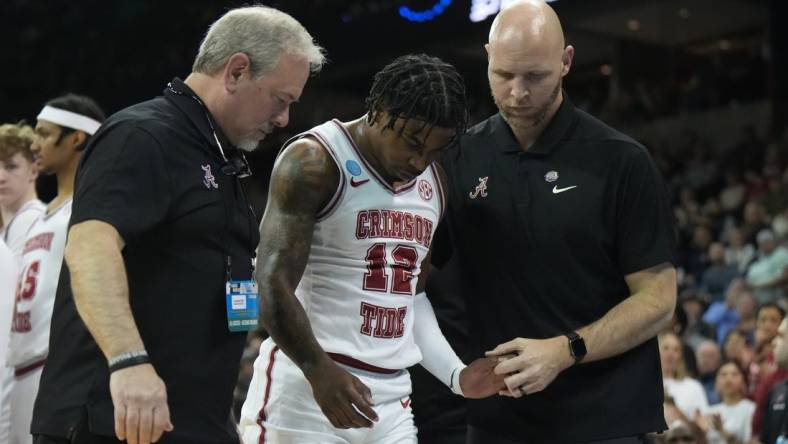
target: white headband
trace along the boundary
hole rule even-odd
[[[45,106],[41,111],[37,117],[38,120],[45,120],[61,126],[83,131],[89,135],[93,135],[101,125],[101,123],[89,117],[69,111],[49,106]]]

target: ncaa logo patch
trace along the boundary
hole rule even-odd
[[[546,182],[554,182],[558,180],[559,176],[557,171],[552,170],[545,174],[544,178]]]
[[[349,173],[353,176],[358,176],[362,173],[361,168],[359,164],[354,160],[348,160],[345,165]]]
[[[424,201],[429,201],[433,195],[433,190],[432,186],[427,180],[421,179],[418,184],[418,188],[419,194]]]

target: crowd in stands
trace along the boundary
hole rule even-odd
[[[696,442],[720,443],[757,442],[767,398],[771,388],[788,378],[788,370],[777,367],[773,353],[775,336],[788,308],[788,171],[786,163],[786,145],[783,141],[763,142],[752,128],[743,128],[740,139],[713,152],[696,133],[689,131],[682,135],[681,149],[656,150],[655,155],[672,192],[678,244],[676,263],[679,275],[679,297],[673,326],[659,336],[662,369],[665,388],[665,417],[672,431],[659,439],[671,442],[671,436],[692,435]]]

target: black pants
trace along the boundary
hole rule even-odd
[[[89,429],[87,412],[85,412],[81,420],[72,431],[70,437],[56,437],[44,435],[34,435],[34,444],[121,444],[126,441],[120,441],[114,436],[105,436],[92,434]]]
[[[433,431],[433,433],[422,433],[421,429],[418,430],[418,444],[464,444],[467,436],[465,427],[461,428],[444,430],[440,433]]]
[[[34,444],[116,444],[125,443],[125,441],[120,441],[113,437],[109,437],[92,434],[88,432],[77,435],[75,435],[71,438],[54,437],[43,435],[34,435]]]
[[[468,426],[467,444],[528,444],[528,441],[516,441],[501,437],[489,431],[470,425]],[[590,441],[582,444],[641,444],[646,442],[644,436],[630,436],[632,437],[617,438],[599,441]]]

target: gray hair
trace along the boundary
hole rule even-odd
[[[192,71],[212,75],[221,70],[232,55],[238,53],[245,53],[251,61],[250,69],[253,78],[258,79],[275,68],[282,54],[288,54],[308,61],[312,73],[318,73],[325,61],[324,50],[315,43],[311,35],[296,19],[285,13],[273,8],[262,6],[251,6],[232,9],[211,25],[199,48]]]

